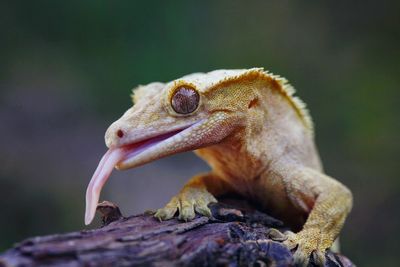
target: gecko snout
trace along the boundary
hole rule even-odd
[[[107,147],[111,148],[112,147],[116,147],[121,145],[126,138],[127,137],[127,133],[126,129],[124,129],[118,124],[113,124],[115,125],[111,125],[107,130],[105,136],[105,140]]]

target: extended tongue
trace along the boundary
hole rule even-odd
[[[103,186],[108,179],[115,165],[120,161],[121,161],[125,154],[122,148],[114,148],[108,150],[102,158],[95,172],[92,177],[90,182],[87,188],[86,195],[86,200],[85,223],[86,225],[90,224],[94,218],[101,190]]]

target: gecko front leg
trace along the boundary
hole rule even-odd
[[[164,208],[158,209],[154,216],[160,220],[167,220],[172,218],[178,210],[179,214],[179,219],[186,221],[194,219],[196,213],[209,217],[212,215],[210,209],[208,208],[208,204],[217,202],[215,196],[220,195],[226,192],[227,186],[219,177],[212,173],[205,174],[202,174],[192,177],[176,196],[174,196]]]
[[[283,243],[291,249],[296,249],[294,256],[295,262],[303,266],[307,266],[312,253],[316,262],[319,266],[324,266],[326,250],[330,248],[337,237],[352,206],[352,194],[344,185],[328,176],[312,169],[304,167],[295,167],[293,168],[285,168],[286,174],[284,180],[288,196],[292,203],[299,208],[309,210],[309,214],[307,219],[301,230],[297,233],[287,232],[287,240]]]

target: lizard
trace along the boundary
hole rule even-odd
[[[191,150],[207,162],[211,168],[210,172],[196,175],[188,181],[177,195],[173,197],[163,208],[157,210],[154,216],[160,220],[169,220],[179,213],[179,219],[186,221],[193,219],[196,214],[211,216],[208,204],[218,201],[216,197],[232,192],[247,198],[286,223],[293,231],[282,233],[285,238],[284,244],[294,251],[294,262],[307,267],[311,254],[319,265],[323,266],[325,261],[325,251],[330,248],[338,236],[353,203],[352,192],[340,182],[324,173],[321,161],[315,144],[313,123],[305,104],[294,94],[295,90],[286,79],[259,68],[245,69],[217,70],[206,73],[194,73],[167,83],[154,82],[147,85],[142,85],[133,90],[132,98],[134,105],[106,130],[105,143],[109,149],[101,160],[87,188],[85,223],[89,225],[94,216],[101,189],[114,168],[121,170],[133,168],[167,156]]]

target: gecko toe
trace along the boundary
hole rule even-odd
[[[283,242],[283,244],[291,250],[293,250],[298,246],[298,242],[296,234],[290,231],[285,231],[284,234],[286,237],[286,238]]]
[[[287,234],[280,231],[274,228],[270,228],[266,233],[266,236],[270,239],[275,240],[273,241],[283,242],[287,240],[288,238]]]
[[[312,255],[314,263],[318,265],[319,266],[325,266],[326,260],[325,252],[318,250],[314,250],[316,251],[313,251]]]
[[[309,263],[309,254],[304,251],[300,249],[297,249],[293,256],[295,264],[302,267],[307,267]]]
[[[174,217],[175,214],[178,209],[178,205],[179,203],[177,198],[175,197],[171,199],[171,200],[164,208],[158,209],[156,213],[155,212],[154,217],[161,221],[166,220],[168,220]]]
[[[212,217],[212,215],[211,211],[208,207],[207,205],[203,204],[201,205],[196,205],[195,207],[195,211],[199,214],[203,215],[207,217]]]
[[[154,217],[161,221],[165,220],[169,220],[169,219],[173,218],[174,214],[175,214],[177,209],[175,208],[176,209],[161,208],[163,209],[158,209],[156,213],[155,212]]]
[[[193,203],[191,201],[181,200],[180,204],[179,213],[179,220],[188,221],[189,221],[195,218],[195,214],[194,207]]]

